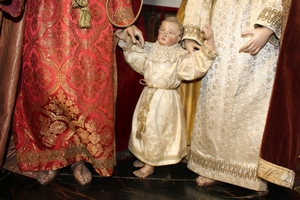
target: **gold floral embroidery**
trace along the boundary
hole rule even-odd
[[[114,23],[119,24],[128,24],[132,21],[133,13],[131,7],[121,7],[115,11],[114,14],[114,18],[113,18]],[[132,20],[129,20],[130,19]]]
[[[70,72],[69,79],[70,77],[70,82],[75,86],[82,91],[82,93],[85,97],[89,99],[93,98],[98,95],[102,91],[99,91],[99,85],[105,85],[107,80],[108,75],[106,74],[109,73],[95,63],[95,61],[91,56],[85,55],[80,60],[80,66],[74,66]]]
[[[79,111],[78,107],[76,105],[70,97],[66,97],[66,95],[64,95],[62,90],[61,89],[58,91],[58,95],[53,97],[49,97],[50,99],[49,105],[48,105],[44,107],[57,115],[62,115],[71,117],[74,120],[76,120],[78,115]]]
[[[50,77],[51,77],[51,73],[38,62],[39,58],[38,57],[35,53],[33,53],[30,58],[30,63],[24,65],[23,73],[24,75],[24,82],[29,85],[31,86],[31,92],[34,96],[38,96],[41,95],[42,91],[41,87],[45,86],[49,84],[51,80]]]
[[[101,124],[97,121],[93,119],[90,119],[85,125],[86,130],[82,129],[84,128],[79,128],[78,131],[80,140],[81,138],[82,143],[86,145],[87,147],[87,149],[91,155],[96,157],[100,155],[104,151],[102,145],[101,144],[102,139],[98,133],[99,129],[101,129]],[[76,137],[74,142],[76,143],[77,139]],[[104,138],[106,134],[103,134],[103,136]],[[106,144],[108,143],[103,143]]]
[[[53,27],[53,31],[48,31],[44,38],[42,36],[40,43],[46,51],[47,53],[47,57],[52,57],[50,56],[56,55],[57,60],[58,60],[60,64],[63,60],[63,58],[70,55],[72,49],[77,45],[76,43],[71,36],[71,32],[63,30],[62,24],[61,21],[58,21],[57,25]]]

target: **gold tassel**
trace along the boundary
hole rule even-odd
[[[86,7],[88,4],[88,0],[72,0],[72,7],[74,5],[78,5],[76,6],[74,7]]]
[[[136,135],[136,139],[141,140],[142,136],[141,133],[143,133],[145,131],[146,127],[146,122],[147,118],[146,116],[149,111],[150,105],[150,103],[156,90],[157,90],[157,88],[153,90],[150,94],[147,101],[146,100],[145,104],[141,110],[138,115],[138,119],[140,122],[139,126],[138,126]],[[139,82],[141,83],[142,84],[144,80],[143,80]]]
[[[80,12],[79,27],[82,28],[90,28],[91,26],[91,22],[90,24],[91,18],[91,14],[89,8],[87,7],[88,5],[88,0],[72,0],[72,7],[75,8],[80,8]]]
[[[138,116],[138,119],[140,122],[139,126],[138,126],[136,135],[136,139],[141,140],[142,136],[141,133],[145,131],[146,123],[146,117],[144,115],[144,110],[145,106],[140,112]],[[146,112],[147,114],[147,111]]]
[[[145,124],[140,124],[138,127],[137,133],[136,134],[136,138],[137,140],[141,140],[142,138],[141,132],[143,132],[145,128]]]
[[[80,9],[80,17],[79,24],[80,28],[90,28],[91,26],[90,22],[91,16],[91,14],[89,8],[85,7],[84,7]]]
[[[79,7],[79,5],[76,0],[72,0],[72,7],[75,8]]]

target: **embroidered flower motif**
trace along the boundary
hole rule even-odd
[[[55,113],[55,115],[63,115],[68,117],[70,121],[71,120],[76,120],[79,112],[79,109],[75,104],[72,99],[68,98],[64,95],[62,90],[61,89],[58,91],[58,95],[54,97],[49,97],[50,99],[49,105],[45,107],[47,108],[46,109],[50,110],[50,111]]]
[[[101,124],[97,121],[93,119],[92,119],[85,123],[85,126],[86,130],[85,130],[82,128],[77,129],[77,131],[79,138],[78,137],[74,137],[74,142],[78,144],[85,144],[87,147],[87,149],[92,156],[96,156],[100,155],[103,151],[103,148],[101,144],[103,144],[102,140],[103,140],[102,136],[104,139],[104,141],[109,141],[108,136],[105,136],[106,134],[101,135],[96,131],[99,131]],[[81,142],[76,140],[80,139],[82,141]]]
[[[98,133],[96,132],[94,132],[90,134],[89,136],[89,140],[92,144],[96,145],[95,144],[99,143],[100,139],[101,139]]]
[[[59,137],[66,129],[67,128],[66,123],[65,123],[61,121],[55,121],[52,123],[51,124],[51,119],[40,115],[39,120],[41,127],[42,127],[40,131],[42,139],[42,142],[45,146],[49,147],[54,147]]]
[[[99,144],[94,144],[96,145],[89,143],[87,146],[87,148],[91,155],[96,156],[97,156],[104,151],[103,150],[103,149],[101,145]]]
[[[80,137],[80,138],[84,144],[88,144],[89,142],[89,137],[88,139],[89,135],[89,132],[84,130],[81,128],[77,130],[78,134]]]
[[[105,87],[107,83],[108,71],[102,69],[103,67],[97,64],[95,60],[92,56],[88,55],[82,55],[80,58],[80,64],[73,66],[68,77],[70,82],[73,85],[71,86],[77,89],[75,90],[80,90],[84,96],[84,99],[90,99],[88,100],[95,99],[99,96],[100,91],[99,90],[100,87]]]

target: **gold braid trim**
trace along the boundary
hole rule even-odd
[[[107,169],[113,169],[115,164],[114,157],[110,157],[106,154],[100,158],[96,158],[91,155],[84,145],[73,145],[65,149],[47,150],[47,149],[40,152],[35,152],[31,151],[27,152],[16,152],[17,161],[23,165],[26,165],[26,171],[31,167],[36,167],[40,165],[45,165],[50,162],[56,161],[62,163],[64,165],[68,164],[68,160],[76,158],[77,159],[79,158],[88,162],[92,164],[97,171],[101,171],[103,174],[103,176],[109,176]],[[59,169],[62,166],[53,166],[53,170]]]
[[[91,22],[90,24],[91,18],[91,14],[89,8],[87,7],[89,2],[87,1],[89,0],[72,0],[72,7],[75,8],[80,8],[80,12],[79,27],[82,28],[90,28],[91,26]]]
[[[260,14],[258,18],[258,20],[267,21],[267,23],[272,24],[270,25],[277,27],[275,28],[281,29],[282,25],[282,15],[281,11],[279,11],[270,7],[266,7]]]
[[[184,28],[184,35],[187,36],[196,37],[198,41],[200,41],[202,44],[204,40],[204,38],[203,34],[199,26],[191,24],[188,25],[185,25]]]
[[[213,171],[219,172],[231,175],[235,177],[252,180],[255,181],[259,181],[260,179],[257,175],[257,168],[250,166],[245,165],[241,165],[238,163],[230,162],[223,160],[219,160],[212,158],[206,157],[196,153],[196,152],[191,151],[190,157],[189,159],[191,160],[198,165],[199,165],[204,168],[209,169]]]
[[[293,187],[295,178],[295,172],[289,169],[272,163],[260,158],[259,161],[258,168],[258,172],[257,172],[260,177],[268,181],[284,187],[291,188]]]

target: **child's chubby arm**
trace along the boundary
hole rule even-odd
[[[207,48],[202,48],[201,46],[201,49],[196,51],[191,52],[193,53],[188,52],[179,59],[178,66],[178,78],[181,80],[192,80],[203,77],[207,72],[218,55],[214,50],[210,50]]]
[[[210,50],[215,50],[215,45],[214,34],[212,29],[210,25],[209,24],[205,24],[202,28],[203,35],[204,39],[204,46]]]
[[[179,65],[179,77],[183,80],[191,80],[202,77],[205,75],[216,58],[217,58],[218,54],[215,50],[215,45],[213,31],[210,26],[207,24],[202,27],[202,29],[203,37],[204,41],[202,45],[199,45],[196,41],[192,40],[185,41],[185,45],[186,49],[189,53],[182,57],[181,61]]]
[[[195,51],[195,50],[199,50],[203,48],[205,48],[209,50],[215,50],[215,44],[213,31],[209,24],[206,24],[202,27],[201,36],[205,42],[201,44],[198,44],[195,40],[185,39],[184,42],[185,49],[189,51],[191,53]]]

